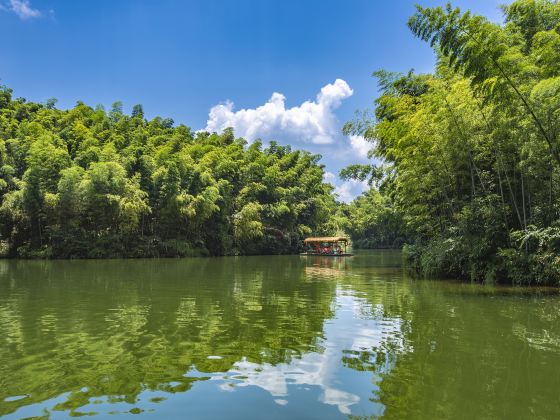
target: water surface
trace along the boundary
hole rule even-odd
[[[163,260],[55,261],[0,261],[0,416],[11,418],[41,417],[64,418],[86,415],[101,419],[133,414],[156,418],[348,418],[560,418],[560,297],[556,291],[490,287],[446,281],[412,280],[402,270],[398,251],[361,252],[351,258],[285,256]]]

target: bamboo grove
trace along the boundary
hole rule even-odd
[[[243,254],[296,252],[302,236],[329,228],[329,217],[335,206],[331,185],[323,183],[323,167],[317,163],[321,157],[272,142],[265,149],[259,140],[250,144],[227,130],[221,135],[204,132],[194,133],[187,127],[159,117],[147,120],[140,105],[134,107],[131,115],[124,114],[120,103],[115,103],[108,113],[101,106],[94,109],[82,103],[67,111],[56,109],[54,99],[41,104],[13,98],[10,88],[2,87],[0,92],[0,251],[3,256],[68,258],[83,257],[89,258]]]
[[[342,176],[370,180],[376,187],[372,196],[382,194],[385,200],[384,211],[396,212],[403,220],[401,230],[407,241],[406,254],[413,268],[424,275],[445,275],[478,281],[497,281],[530,284],[559,284],[560,277],[560,3],[548,0],[519,0],[503,7],[504,23],[498,24],[452,7],[421,8],[408,20],[412,34],[432,45],[437,55],[437,65],[434,74],[397,74],[384,71],[376,72],[381,92],[377,100],[373,117],[363,116],[345,125],[346,132],[364,135],[374,145],[371,154],[377,164],[348,167]],[[350,205],[350,213],[372,205],[373,201],[363,199]]]

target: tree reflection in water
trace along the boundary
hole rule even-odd
[[[349,258],[327,257],[261,257],[173,260],[103,261],[0,261],[0,415],[17,418],[51,413],[75,416],[84,414],[141,413],[167,417],[208,416],[261,417],[264,409],[270,419],[299,414],[321,418],[351,415],[396,418],[419,417],[499,417],[535,413],[546,418],[558,413],[554,391],[560,384],[558,296],[444,282],[408,280],[401,269],[398,253],[378,252]]]

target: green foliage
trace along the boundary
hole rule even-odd
[[[345,228],[352,240],[353,247],[358,248],[401,248],[407,237],[403,231],[404,225],[401,214],[397,211],[394,205],[388,197],[383,195],[376,190],[372,188],[361,196],[355,199],[345,210],[347,221]]]
[[[142,257],[297,252],[303,235],[329,232],[334,228],[330,220],[337,210],[331,186],[323,183],[323,168],[318,162],[320,157],[272,142],[264,151],[260,141],[248,146],[245,140],[235,138],[231,128],[222,134],[196,133],[183,125],[175,126],[174,120],[157,117],[147,122],[141,105],[135,105],[131,116],[125,115],[121,102],[115,102],[107,114],[101,106],[94,109],[82,103],[67,111],[57,110],[53,99],[44,105],[12,99],[9,88],[0,86],[0,249],[3,256],[71,258]]]
[[[513,281],[518,284],[549,284],[560,285],[560,228],[556,227],[540,228],[533,226],[529,226],[527,230],[522,232],[516,232],[512,235],[517,248],[508,248],[499,251],[504,270]]]
[[[261,220],[262,205],[256,202],[252,202],[245,205],[238,213],[234,215],[234,232],[235,238],[239,243],[243,243],[243,241],[249,241],[263,236],[263,226]]]
[[[560,215],[560,3],[547,0],[518,0],[503,8],[506,22],[501,26],[453,7],[419,8],[408,24],[414,34],[432,45],[439,57],[435,73],[423,75],[376,72],[382,93],[376,101],[375,120],[363,119],[345,125],[349,132],[363,135],[374,144],[371,155],[383,163],[383,174],[378,177],[379,190],[402,218],[408,241],[405,253],[412,268],[424,275],[441,275],[465,278],[473,281],[560,284],[557,238],[558,222]],[[360,179],[367,179],[365,168],[356,166],[348,169],[345,174]],[[368,214],[383,210],[383,204],[376,203]],[[352,207],[365,206],[358,200]]]

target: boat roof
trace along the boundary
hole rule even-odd
[[[309,237],[304,240],[304,243],[323,242],[348,242],[348,239],[344,237],[340,236],[332,236],[330,237]]]

